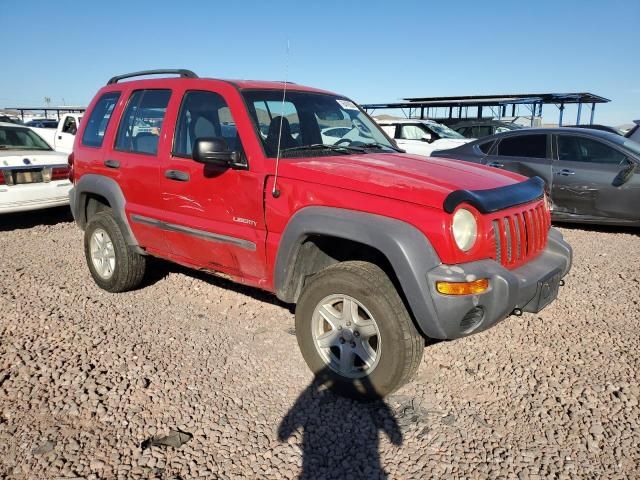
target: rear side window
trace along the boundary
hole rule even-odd
[[[535,134],[533,135],[521,135],[502,139],[498,146],[498,156],[505,156],[522,157],[533,158],[546,158],[546,153],[547,149],[546,144],[546,134]]]
[[[105,133],[107,128],[113,111],[120,96],[120,92],[113,92],[105,94],[99,99],[90,115],[85,129],[83,134],[82,145],[93,147],[101,147]]]
[[[116,139],[115,150],[156,155],[160,133],[171,94],[171,90],[140,90],[133,92],[120,122]]]

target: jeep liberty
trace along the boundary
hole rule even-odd
[[[74,218],[83,231],[87,265],[96,284],[111,293],[135,289],[142,281],[148,255],[224,276],[273,293],[282,301],[295,305],[295,330],[302,355],[313,372],[328,371],[336,391],[366,398],[386,396],[411,379],[422,358],[426,338],[453,339],[483,331],[512,314],[539,311],[555,299],[572,262],[572,249],[552,226],[542,180],[460,161],[421,157],[404,153],[358,105],[343,96],[291,83],[200,78],[189,70],[154,70],[113,77],[96,95],[81,122],[69,163],[73,187],[69,196]],[[131,79],[154,74],[155,78]]]

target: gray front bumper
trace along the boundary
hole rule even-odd
[[[452,339],[485,330],[508,316],[516,309],[524,311],[536,311],[533,306],[538,288],[538,282],[556,271],[563,277],[569,272],[572,262],[572,249],[559,232],[552,228],[549,233],[547,248],[533,260],[517,269],[509,270],[493,260],[485,260],[452,266],[440,265],[427,272],[428,283],[436,313],[439,330],[444,334],[438,338]],[[435,288],[436,281],[465,282],[484,278],[489,279],[490,285],[485,294],[458,296],[440,294]],[[482,321],[470,331],[466,331],[461,322],[466,314],[476,307],[482,307],[483,315]]]

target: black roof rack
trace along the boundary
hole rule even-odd
[[[184,78],[199,78],[197,74],[190,70],[182,69],[159,69],[157,70],[150,70],[134,72],[126,74],[115,76],[109,79],[106,85],[114,84],[121,80],[128,78],[140,76],[152,75],[167,74],[176,74]]]

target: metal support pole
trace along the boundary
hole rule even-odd
[[[449,119],[453,118],[452,117],[453,112],[453,108],[451,105],[449,108]]]
[[[531,113],[530,122],[530,126],[533,127],[534,125],[534,120],[536,108],[536,104],[534,102],[531,107],[530,109]]]
[[[462,118],[462,106],[460,105],[458,109],[458,118]]]
[[[592,104],[591,108],[590,121],[589,125],[593,125],[594,117],[595,105],[597,104],[593,103]]]
[[[559,108],[560,112],[559,117],[559,126],[562,126],[563,118],[563,113],[565,106],[564,108],[564,103],[561,103]]]
[[[423,119],[424,119],[424,107],[421,107],[420,110],[420,118]]]
[[[477,112],[477,116],[479,119],[482,118],[482,112],[483,108],[482,106],[478,106],[477,110],[478,110]]]
[[[516,104],[513,104],[512,107],[512,117],[515,117],[516,115]]]
[[[576,124],[578,125],[580,124],[580,120],[581,114],[582,103],[579,101],[578,103],[577,118]]]

